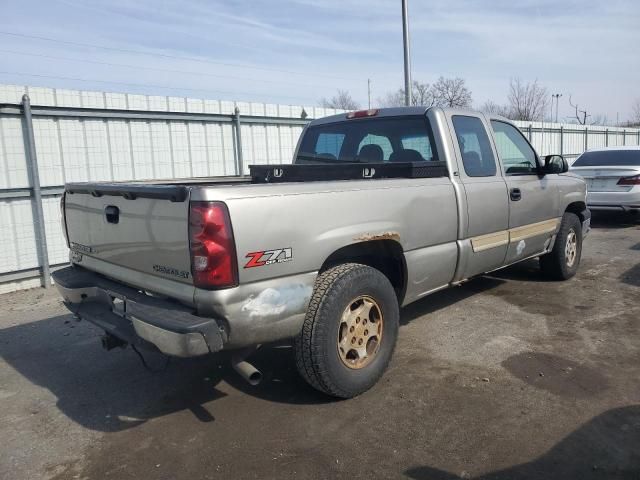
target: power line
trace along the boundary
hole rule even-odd
[[[145,66],[107,62],[86,59],[82,59],[41,54],[0,49],[0,53],[4,53],[37,57],[57,60],[70,61],[108,66],[112,66],[159,71],[189,75],[193,75],[217,78],[224,78],[251,81],[256,81],[261,83],[284,84],[301,86],[301,82],[292,82],[272,80],[267,80],[260,78],[256,78],[215,74],[192,71],[179,70]],[[323,87],[327,85],[313,84],[304,82],[304,86]]]
[[[0,31],[0,34],[10,36],[40,40],[69,45],[107,50],[128,53],[174,59],[232,67],[240,68],[244,68],[290,74],[296,75],[309,76],[311,72],[298,72],[267,67],[236,63],[223,62],[193,57],[175,55],[158,53],[144,52],[144,51],[93,44],[69,41],[34,35],[30,35],[4,31]],[[360,79],[323,74],[313,72],[312,76],[340,79],[345,80],[360,81]]]
[[[15,76],[22,76],[53,79],[77,81],[82,82],[110,84],[124,86],[150,88],[156,88],[179,91],[190,91],[229,95],[250,96],[251,94],[244,92],[237,92],[217,90],[203,89],[180,87],[174,87],[161,85],[133,83],[112,81],[79,78],[73,77],[69,77],[19,72],[0,71],[0,74]],[[303,97],[295,97],[271,94],[268,95],[281,98],[302,100]],[[301,103],[313,103],[306,99]]]

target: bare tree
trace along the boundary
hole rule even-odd
[[[532,121],[538,121],[543,119],[549,105],[549,94],[547,89],[539,85],[536,79],[533,83],[524,83],[518,78],[512,78],[510,82],[510,88],[508,96],[510,116],[513,120]]]
[[[431,86],[427,83],[422,83],[418,81],[412,81],[411,101],[411,105],[416,106],[425,106],[429,107],[434,105],[435,100],[434,100]],[[393,92],[388,93],[385,97],[377,99],[379,104],[384,107],[393,107],[404,106],[405,102],[404,95],[404,89],[401,88]]]
[[[636,126],[640,126],[640,98],[637,98],[632,105],[632,110],[631,125]]]
[[[356,110],[360,108],[360,104],[355,100],[353,98],[348,91],[338,89],[336,95],[330,98],[322,98],[319,102],[320,106],[327,108],[341,109],[346,110]]]
[[[500,105],[495,102],[491,100],[487,100],[480,108],[480,111],[487,114],[500,115],[505,117],[510,118],[511,114],[510,109],[508,105]]]
[[[601,114],[597,114],[593,116],[589,116],[591,117],[591,121],[588,123],[591,125],[607,125],[608,121],[608,119],[606,115]]]
[[[586,125],[587,123],[587,119],[591,117],[593,117],[592,116],[588,114],[586,110],[579,110],[579,105],[577,104],[574,105],[572,102],[572,97],[570,94],[569,99],[569,103],[575,110],[575,114],[573,118],[575,118],[580,125]]]
[[[465,85],[464,79],[460,78],[445,78],[441,76],[432,88],[432,92],[434,99],[436,105],[445,107],[470,107],[472,103],[472,97],[471,92]]]

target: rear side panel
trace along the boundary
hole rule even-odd
[[[184,301],[193,296],[188,237],[188,201],[174,202],[167,199],[142,198],[128,199],[121,196],[103,196],[97,197],[84,193],[66,194],[66,220],[73,261],[97,272],[152,291],[173,293]]]

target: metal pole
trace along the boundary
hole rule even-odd
[[[405,103],[406,107],[411,105],[411,79],[410,56],[410,43],[409,36],[408,13],[408,0],[402,0],[402,11],[403,33],[404,59],[404,65]]]
[[[40,251],[42,274],[41,280],[45,288],[50,288],[51,284],[50,270],[43,209],[36,150],[32,116],[29,96],[26,93],[22,98],[23,122],[25,137],[25,153],[30,176],[33,194],[36,219],[36,233],[38,240],[38,246]]]
[[[237,175],[243,175],[243,159],[242,144],[241,133],[240,110],[236,105],[234,112],[235,138],[236,136],[236,171]]]
[[[585,126],[584,144],[584,151],[587,151],[588,149],[588,128],[589,127]]]
[[[563,155],[563,135],[564,131],[563,130],[563,126],[561,126],[560,129],[560,155]]]
[[[605,131],[605,146],[609,146],[609,130],[608,127]]]
[[[368,109],[371,109],[371,81],[369,78],[367,81],[368,99]]]

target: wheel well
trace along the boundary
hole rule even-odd
[[[583,202],[577,201],[579,202],[574,202],[568,205],[565,211],[566,212],[568,212],[576,214],[579,218],[582,223],[585,219],[583,214],[586,209],[586,204]]]
[[[367,265],[380,271],[388,278],[394,289],[401,304],[406,289],[407,273],[406,262],[402,247],[396,240],[372,240],[353,244],[341,248],[332,253],[325,261],[322,266],[320,271],[324,271],[339,264],[352,262]]]

